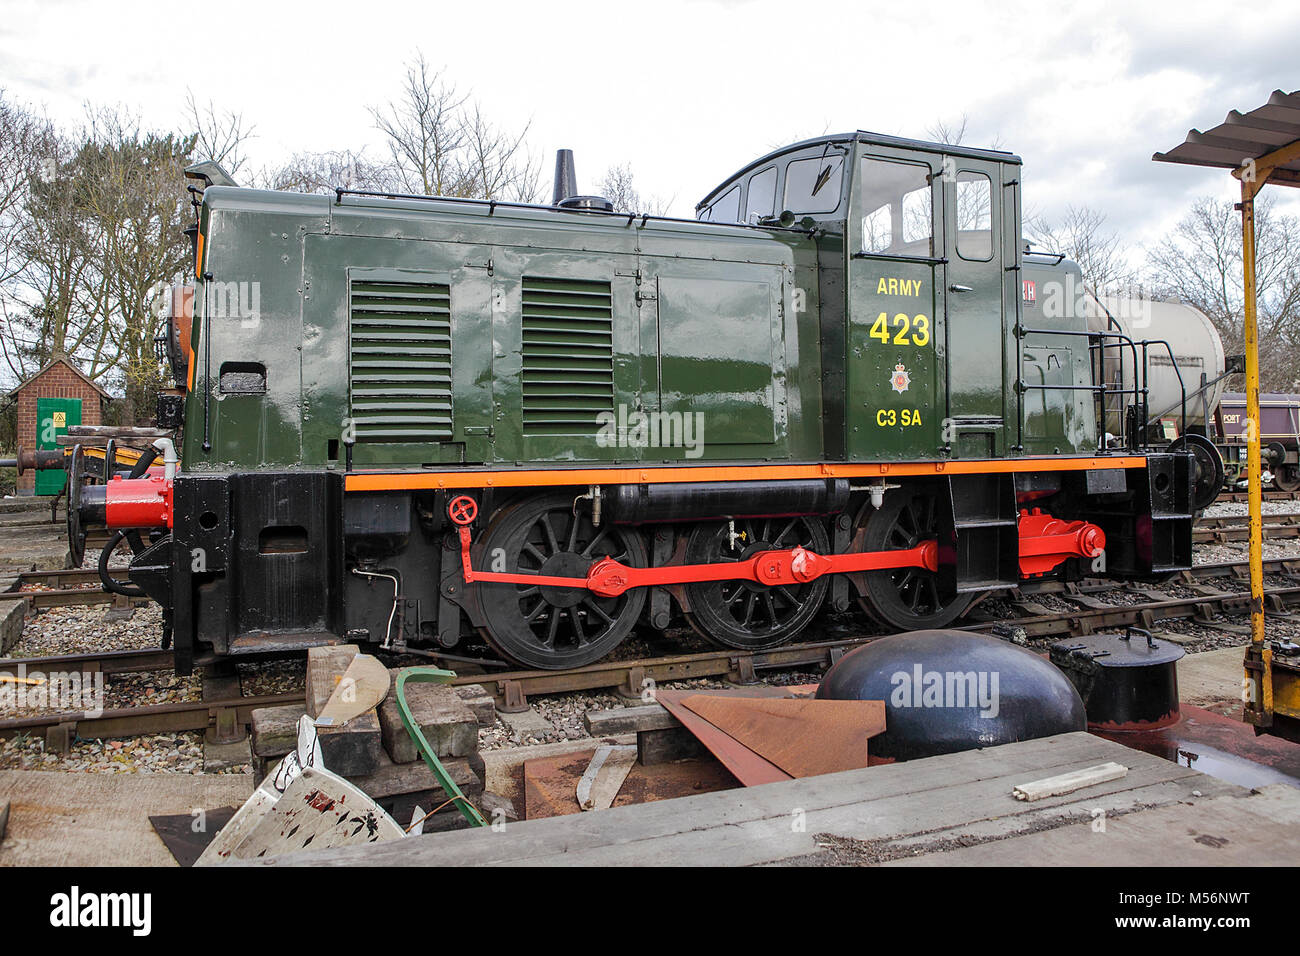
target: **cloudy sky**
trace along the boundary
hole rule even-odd
[[[406,62],[418,49],[506,127],[532,123],[529,141],[549,172],[556,147],[575,149],[580,187],[588,188],[611,163],[631,163],[640,191],[673,200],[672,212],[689,217],[697,200],[746,161],[777,145],[824,132],[859,128],[921,138],[935,122],[969,120],[968,145],[1001,145],[1025,158],[1025,206],[1050,218],[1070,203],[1094,206],[1135,243],[1152,241],[1177,220],[1195,196],[1234,193],[1228,174],[1151,163],[1152,151],[1174,147],[1191,127],[1213,127],[1230,108],[1254,109],[1275,89],[1300,89],[1300,4],[1285,2],[1080,3],[918,2],[721,0],[569,3],[507,0],[283,4],[270,1],[209,4],[0,0],[0,83],[11,97],[43,109],[61,124],[76,124],[86,102],[124,104],[153,126],[169,128],[182,121],[187,88],[256,126],[252,163],[273,165],[295,151],[358,148],[379,159],[383,146],[366,109],[398,94]]]

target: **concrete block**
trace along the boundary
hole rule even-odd
[[[30,603],[30,598],[22,598],[14,600],[6,600],[0,601],[0,656],[8,656],[11,649],[20,642],[26,617]]]
[[[532,736],[540,739],[556,733],[556,728],[551,722],[532,707],[519,713],[511,713],[501,712],[497,715],[509,727],[513,734],[521,737]]]
[[[204,773],[215,773],[241,767],[252,767],[253,763],[250,741],[247,737],[242,740],[229,743],[204,742]]]
[[[465,756],[477,751],[479,721],[450,685],[408,683],[405,688],[407,702],[414,719],[436,756]],[[420,758],[414,741],[402,723],[394,692],[392,690],[379,709],[379,718],[385,748],[393,761],[400,764],[413,762]],[[393,671],[393,688],[401,671]]]
[[[456,686],[454,691],[476,717],[480,727],[490,727],[495,723],[496,715],[495,701],[491,694],[480,684]]]
[[[252,750],[255,755],[262,758],[279,758],[291,752],[297,746],[297,723],[304,714],[303,706],[290,704],[282,706],[256,709],[251,712],[252,736]]]

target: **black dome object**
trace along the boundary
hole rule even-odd
[[[886,706],[886,731],[870,741],[871,755],[901,760],[944,754],[1087,729],[1084,703],[1067,677],[1049,661],[1029,651],[994,638],[953,630],[926,630],[895,635],[875,641],[846,655],[827,672],[816,693],[818,699],[883,700]]]

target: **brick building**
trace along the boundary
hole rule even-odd
[[[39,444],[37,413],[37,400],[43,398],[81,399],[81,425],[98,425],[102,423],[104,407],[111,398],[110,394],[88,377],[64,355],[57,355],[43,368],[9,393],[8,397],[16,403],[17,444],[24,448],[36,448]],[[34,494],[35,475],[29,470],[18,479],[17,492],[21,495]]]

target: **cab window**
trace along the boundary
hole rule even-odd
[[[982,173],[962,170],[957,173],[956,188],[957,253],[964,259],[986,261],[992,257],[992,187],[990,178]]]
[[[861,253],[925,257],[933,257],[933,230],[932,191],[928,166],[864,157],[861,162]]]
[[[770,167],[752,176],[749,181],[746,203],[745,221],[751,223],[763,218],[775,215],[775,200],[777,173],[776,167]]]
[[[839,150],[833,150],[822,156],[793,160],[786,167],[784,207],[797,215],[832,212],[839,207],[844,159]]]
[[[707,221],[718,222],[740,222],[740,187],[738,183],[711,205],[702,218]]]

